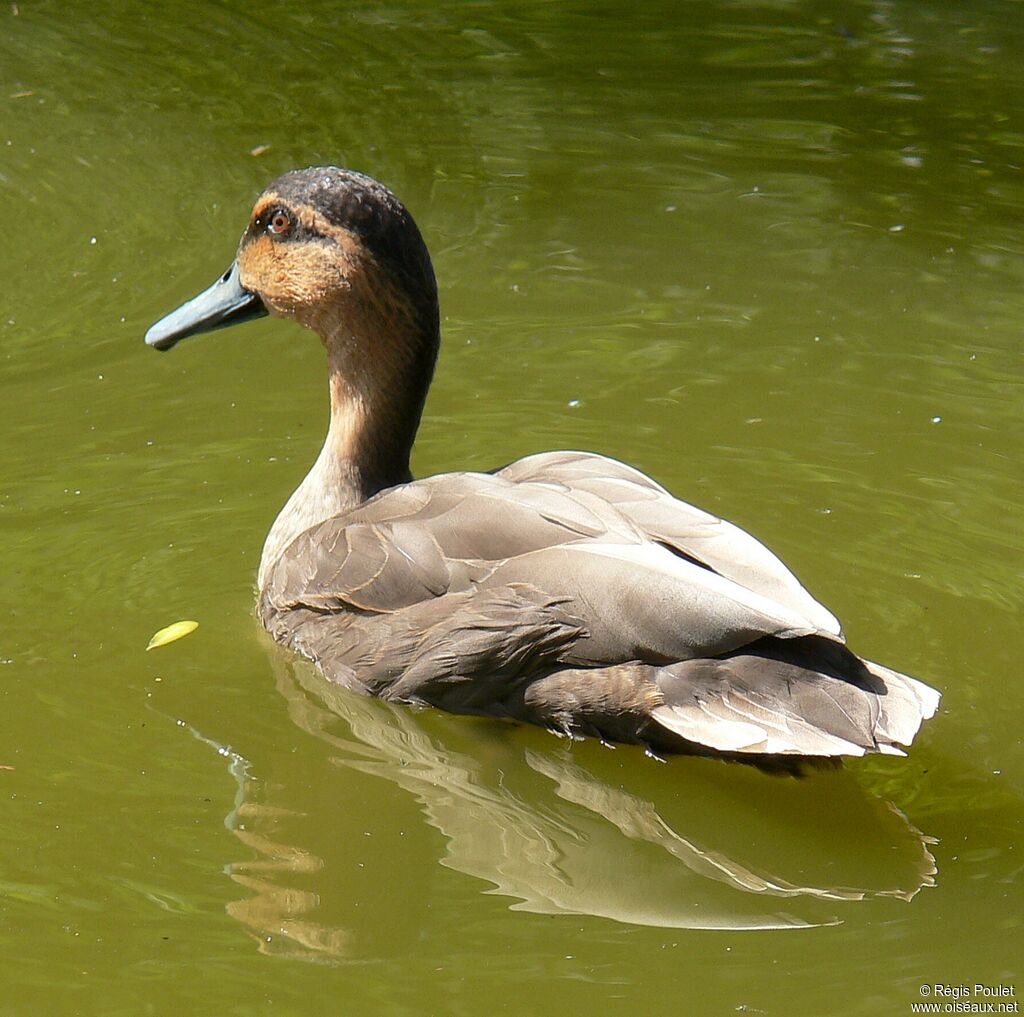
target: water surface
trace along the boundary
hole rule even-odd
[[[1024,318],[1024,13],[1019,2],[588,4],[261,4],[258,10],[228,1],[197,6],[119,2],[88,11],[29,1],[0,10],[0,187],[8,211],[0,337],[5,445],[0,501],[6,579],[0,586],[0,895],[0,1014],[480,1014],[689,1013],[872,1014],[908,1012],[922,982],[1021,984],[1022,707],[1021,322]],[[322,355],[310,334],[273,320],[194,340],[161,358],[141,344],[146,326],[226,268],[256,193],[281,170],[327,161],[383,178],[411,207],[433,252],[441,287],[444,347],[415,455],[416,472],[489,467],[546,447],[590,447],[631,461],[686,499],[733,519],[769,543],[841,618],[856,650],[937,684],[946,698],[907,759],[866,759],[798,782],[704,759],[656,763],[634,749],[564,744],[543,731],[351,700],[266,642],[252,615],[252,582],[265,529],[318,450],[327,417]],[[180,617],[201,622],[189,639],[145,655],[149,635]]]

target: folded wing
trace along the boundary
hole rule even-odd
[[[395,487],[301,535],[275,565],[261,594],[260,614],[274,635],[317,661],[333,680],[389,698],[429,702],[447,709],[521,717],[569,733],[593,733],[620,740],[700,744],[723,752],[833,754],[882,751],[894,741],[907,743],[935,704],[926,685],[857,658],[843,647],[840,626],[769,550],[739,528],[678,500],[641,473],[613,460],[577,451],[528,456],[492,474],[450,473]]]

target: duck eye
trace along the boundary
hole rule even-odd
[[[288,213],[282,209],[276,209],[270,216],[267,222],[267,231],[274,235],[281,235],[288,231],[291,227],[292,221]]]

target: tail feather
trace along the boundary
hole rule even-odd
[[[821,756],[862,755],[869,753],[902,754],[899,744],[909,746],[923,721],[935,714],[940,694],[918,680],[857,657],[843,645],[817,636],[791,640],[765,639],[721,658],[687,661],[658,668],[653,678],[664,702],[651,711],[652,720],[679,737],[722,752]]]
[[[941,695],[938,691],[916,679],[870,661],[863,661],[869,671],[885,683],[887,695],[880,698],[881,711],[876,729],[876,736],[880,741],[907,745],[911,744],[923,721],[931,718],[936,712]]]

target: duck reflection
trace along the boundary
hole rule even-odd
[[[254,933],[262,951],[328,962],[374,954],[374,925],[393,947],[395,939],[437,920],[437,898],[451,897],[450,887],[433,896],[424,869],[424,830],[409,809],[388,820],[386,860],[363,839],[359,816],[393,814],[395,797],[377,782],[332,780],[338,769],[376,777],[412,796],[430,825],[442,834],[440,865],[490,883],[485,892],[513,899],[510,909],[548,915],[590,915],[644,927],[742,930],[803,928],[840,922],[843,907],[870,897],[909,899],[935,879],[930,843],[894,806],[866,792],[844,770],[813,772],[803,780],[768,775],[748,766],[682,756],[660,765],[631,748],[610,749],[592,741],[568,745],[541,731],[396,707],[331,685],[311,667],[273,652],[277,683],[295,724],[328,746],[322,774],[313,777],[296,762],[299,775],[258,780],[238,767],[239,798],[227,824],[254,857],[229,865],[229,875],[249,892],[228,911]],[[341,898],[343,915],[326,900]]]

